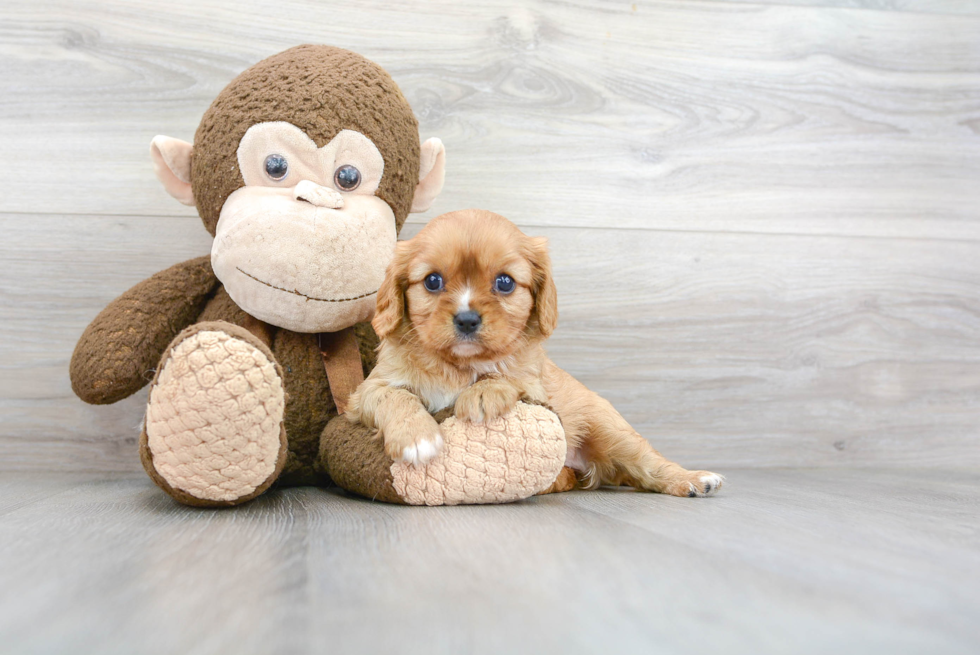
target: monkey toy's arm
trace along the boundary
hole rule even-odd
[[[163,352],[178,333],[195,321],[218,284],[210,263],[210,256],[203,256],[170,267],[137,284],[109,304],[87,327],[76,346],[70,365],[70,376],[73,390],[83,401],[93,404],[110,404],[129,396],[150,382]]]

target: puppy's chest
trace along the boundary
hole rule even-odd
[[[418,395],[423,401],[427,409],[431,413],[435,413],[454,404],[459,395],[468,385],[455,389],[449,389],[431,388],[420,391]]]
[[[476,366],[470,371],[456,371],[451,379],[444,379],[431,378],[411,390],[422,399],[429,412],[435,413],[453,405],[462,391],[476,382],[483,375],[500,373],[500,369],[497,363],[490,363],[483,365]]]
[[[451,380],[428,380],[417,388],[413,390],[425,404],[429,412],[435,413],[453,405],[462,391],[477,381],[480,374],[473,372],[468,374],[459,374]]]

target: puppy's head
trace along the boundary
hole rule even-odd
[[[527,237],[505,217],[483,210],[465,210],[445,214],[434,219],[411,240],[400,242],[378,294],[377,313],[372,323],[379,337],[403,337],[411,333],[420,346],[456,365],[471,361],[498,361],[528,342],[549,337],[557,323],[557,294],[552,278],[546,239]]]

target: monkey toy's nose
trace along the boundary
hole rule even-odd
[[[341,209],[344,205],[344,200],[340,193],[333,189],[319,185],[309,180],[302,180],[294,187],[293,192],[294,199],[301,200],[309,202],[315,206],[334,209]]]
[[[479,329],[482,321],[480,314],[474,311],[471,310],[457,313],[454,318],[454,322],[457,332],[463,335],[471,335]]]

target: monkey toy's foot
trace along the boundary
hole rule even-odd
[[[281,472],[286,456],[286,437],[283,425],[285,398],[281,371],[270,350],[248,331],[225,322],[192,325],[178,335],[164,354],[151,387],[140,451],[144,466],[155,482],[177,500],[185,504],[201,506],[235,505],[255,497],[267,489]]]

